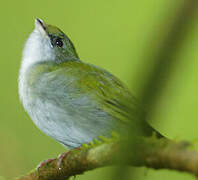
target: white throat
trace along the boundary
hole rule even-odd
[[[31,33],[25,44],[25,46],[23,52],[22,61],[20,70],[19,75],[19,90],[20,98],[23,102],[24,98],[24,92],[26,88],[26,72],[28,72],[29,67],[37,63],[47,61],[53,61],[55,60],[55,56],[54,51],[51,47],[50,40],[48,36],[37,28]]]
[[[21,66],[20,73],[24,74],[29,67],[36,63],[46,61],[53,61],[55,58],[54,52],[52,48],[51,47],[49,38],[47,35],[43,34],[39,31],[36,28],[30,35],[25,45],[23,52],[22,62]]]

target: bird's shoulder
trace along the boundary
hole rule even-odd
[[[71,85],[76,87],[82,89],[82,91],[93,91],[93,90],[99,94],[104,95],[104,96],[111,92],[111,94],[116,94],[116,93],[120,94],[124,93],[127,97],[130,94],[128,88],[116,77],[107,71],[99,67],[86,63],[79,61],[67,61],[69,62],[65,62],[58,64],[53,63],[49,62],[43,63],[39,63],[32,67],[28,76],[29,77],[28,79],[29,83],[38,83],[39,80],[43,79],[47,82],[48,81],[57,81],[61,80],[62,83],[66,83],[66,84],[70,81],[72,81]]]

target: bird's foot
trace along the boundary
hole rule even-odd
[[[61,170],[61,166],[63,162],[63,160],[72,152],[70,151],[72,150],[68,151],[59,155],[58,157],[58,161],[57,166],[58,164],[58,169]]]
[[[59,155],[58,157],[58,161],[57,166],[58,164],[58,169],[61,170],[61,166],[63,162],[63,161],[69,154],[75,150],[80,150],[81,149],[81,145],[80,147],[78,147],[74,149],[68,151]]]
[[[46,165],[55,160],[57,159],[53,158],[50,158],[52,159],[48,159],[43,161],[37,166],[37,171],[40,167],[41,168]]]

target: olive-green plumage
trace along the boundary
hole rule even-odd
[[[28,40],[24,52],[24,56],[20,75],[19,88],[20,96],[26,110],[39,128],[46,133],[68,147],[76,147],[88,142],[101,135],[108,136],[114,131],[122,133],[135,129],[141,122],[143,129],[142,134],[147,135],[152,133],[152,128],[144,121],[136,121],[139,119],[144,119],[145,113],[137,100],[132,95],[124,84],[117,78],[105,70],[101,68],[80,61],[72,43],[64,33],[54,26],[44,24],[41,20],[36,20],[36,29]]]

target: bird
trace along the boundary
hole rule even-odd
[[[70,149],[77,148],[92,141],[100,136],[111,137],[112,131],[122,135],[126,132],[141,131],[142,135],[147,136],[151,135],[155,131],[146,120],[146,113],[145,109],[137,99],[133,95],[125,84],[111,73],[100,67],[84,62],[80,59],[72,42],[65,33],[55,26],[47,24],[42,20],[38,18],[35,21],[35,27],[33,31],[29,36],[24,47],[19,75],[19,96],[25,110],[29,115],[37,127],[46,134],[65,146]],[[140,130],[137,127],[141,124]],[[162,135],[157,132],[160,137]]]

